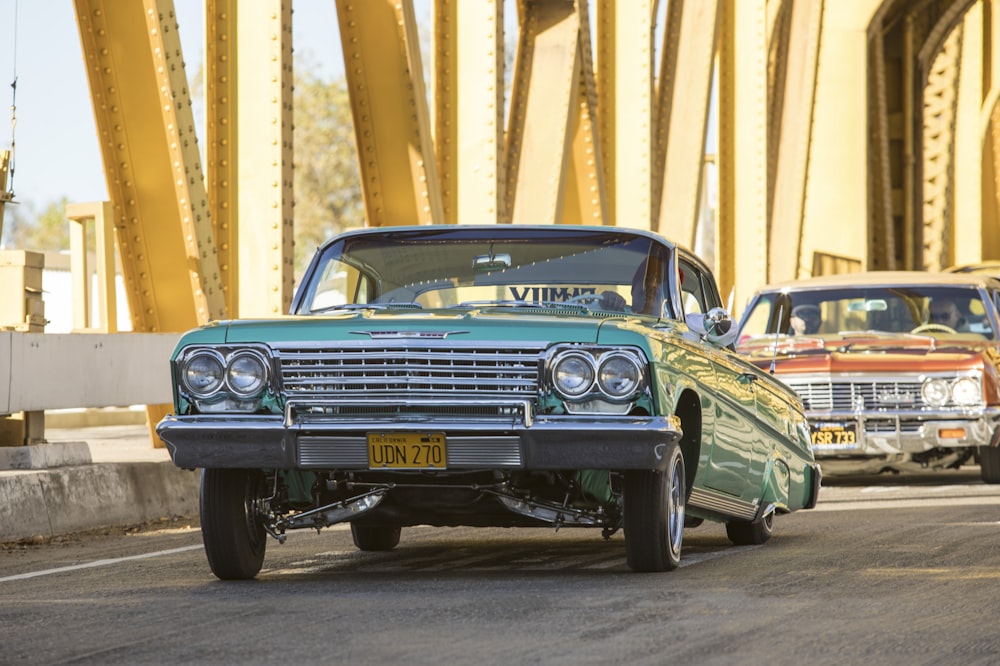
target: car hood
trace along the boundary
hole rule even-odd
[[[530,313],[524,310],[479,308],[464,310],[377,310],[341,311],[322,315],[300,316],[286,316],[270,319],[246,319],[215,322],[186,334],[180,344],[205,343],[267,343],[277,345],[287,342],[319,342],[358,341],[370,339],[391,340],[438,340],[506,343],[533,342],[546,344],[551,341],[575,343],[637,343],[643,336],[643,329],[650,329],[657,321],[648,318],[625,316],[605,316],[558,313]]]
[[[946,339],[915,335],[850,334],[815,336],[797,338],[785,336],[767,339],[763,338],[742,342],[736,350],[760,367],[767,369],[774,360],[776,374],[803,373],[838,373],[867,372],[892,373],[950,371],[979,368],[984,364],[984,357],[997,355],[996,343],[988,343],[982,340]]]

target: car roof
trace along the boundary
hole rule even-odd
[[[978,273],[987,274],[995,277],[1000,275],[1000,261],[987,261],[987,262],[959,265],[949,267],[943,270],[950,273]]]
[[[687,250],[684,246],[656,232],[637,228],[601,225],[526,224],[439,224],[437,225],[406,225],[374,227],[359,227],[346,230],[325,241],[322,245],[324,247],[344,238],[367,235],[394,234],[413,232],[420,234],[431,234],[444,231],[503,236],[521,236],[525,233],[541,233],[555,235],[572,232],[578,233],[582,232],[600,234],[618,234],[645,237],[673,249]]]
[[[793,291],[816,288],[858,287],[873,286],[887,287],[898,286],[959,286],[982,287],[991,286],[1000,287],[1000,283],[990,275],[973,273],[956,273],[921,271],[866,271],[860,272],[820,276],[772,283],[759,288],[757,293],[787,290]]]

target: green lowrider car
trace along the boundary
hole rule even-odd
[[[177,467],[202,470],[201,527],[212,572],[221,579],[250,579],[261,571],[268,536],[282,542],[290,529],[318,529],[349,520],[355,545],[366,552],[393,549],[400,541],[402,527],[415,526],[596,527],[605,539],[623,529],[627,566],[636,571],[672,571],[680,562],[683,530],[707,520],[723,522],[735,544],[759,544],[771,537],[774,515],[815,506],[821,480],[801,402],[793,391],[732,351],[735,327],[723,306],[711,271],[694,255],[652,233],[613,227],[493,225],[400,227],[358,230],[334,238],[318,250],[295,295],[290,315],[274,319],[216,322],[184,334],[171,357],[175,410],[156,427]]]

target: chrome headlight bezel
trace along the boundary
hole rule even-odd
[[[643,374],[642,369],[637,360],[632,354],[612,353],[604,354],[599,361],[597,372],[597,380],[600,390],[613,399],[623,399],[635,395],[636,390],[641,383]],[[624,379],[624,383],[616,386],[616,381],[621,383]],[[617,370],[612,366],[617,366]]]
[[[267,360],[254,350],[239,350],[231,355],[227,360],[226,367],[226,384],[232,393],[242,398],[252,397],[259,394],[268,382],[269,376]],[[248,383],[245,378],[251,378]]]
[[[924,380],[921,386],[921,396],[925,404],[934,407],[941,407],[947,404],[951,398],[951,391],[948,381],[940,377],[931,377]]]
[[[566,399],[577,399],[589,393],[593,388],[597,370],[592,357],[588,354],[577,351],[571,351],[554,357],[551,369],[552,382],[556,392]],[[575,379],[574,385],[568,382]]]
[[[645,356],[637,349],[629,347],[567,345],[555,348],[547,359],[546,385],[560,399],[569,404],[579,404],[583,402],[598,401],[610,404],[627,404],[648,389],[648,374]],[[578,381],[570,385],[561,377],[561,373],[572,369],[571,377],[577,377]],[[616,383],[624,376],[627,380],[622,386]]]
[[[966,376],[958,378],[952,383],[950,388],[952,401],[956,404],[964,407],[981,405],[985,402],[981,380],[977,377]]]
[[[201,412],[253,412],[259,407],[264,396],[272,387],[274,373],[271,352],[264,345],[216,345],[205,344],[186,347],[174,359],[174,370],[179,398],[191,402]],[[215,369],[214,381],[202,384],[191,379],[192,370],[204,374],[205,370],[198,370],[199,363]]]
[[[226,364],[224,357],[216,349],[202,348],[194,351],[185,357],[179,364],[178,379],[185,390],[196,398],[204,398],[214,395],[225,386]],[[198,386],[193,377],[203,377],[208,374],[215,374],[214,380]],[[198,364],[207,364],[202,370],[196,369]],[[215,367],[215,373],[210,373],[211,367]]]

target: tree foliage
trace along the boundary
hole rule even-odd
[[[364,226],[365,219],[351,109],[346,82],[343,77],[325,82],[307,71],[297,76],[294,95],[294,135],[295,257],[296,273],[301,272],[319,244],[348,228]]]
[[[7,249],[13,249],[37,251],[60,251],[69,249],[69,223],[65,217],[66,197],[50,202],[39,212],[31,201],[5,205],[2,246]]]

